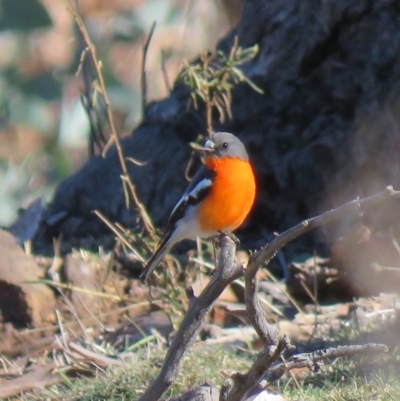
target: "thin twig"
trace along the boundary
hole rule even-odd
[[[298,312],[303,316],[305,315],[304,312],[300,306],[296,301],[292,295],[284,288],[281,288],[282,293],[286,296]],[[278,281],[275,276],[271,273],[269,269],[265,269],[265,271],[267,274],[267,275],[274,283],[278,284]]]
[[[298,380],[291,370],[289,370],[289,375],[290,373],[291,378],[294,382],[298,390],[301,391],[302,389],[300,384]],[[285,357],[282,355],[280,355],[280,359],[281,359],[284,364],[286,361]]]
[[[121,314],[126,313],[126,311],[144,308],[148,308],[152,305],[150,301],[143,301],[138,303],[132,304],[118,308],[112,310],[104,313],[99,314],[97,317],[99,318],[103,318],[107,316],[112,315],[117,316]],[[40,332],[58,330],[60,325],[56,324],[33,329],[28,329],[24,331],[20,331],[19,334],[21,336],[30,336],[36,333]],[[72,326],[75,326],[79,323],[75,321],[71,321],[64,324],[64,329],[71,329]],[[82,322],[88,324],[94,320],[90,316],[85,318],[81,319]]]
[[[88,331],[83,322],[78,315],[72,303],[62,290],[62,285],[57,285],[59,286],[55,286],[55,287],[59,293],[66,304],[69,310],[74,317],[76,321],[80,327],[83,333],[87,340],[87,341],[91,341],[92,340],[89,335]]]
[[[90,131],[88,146],[88,152],[91,159],[95,154],[95,145],[97,145],[100,153],[107,142],[104,132],[104,127],[107,123],[102,117],[104,113],[104,109],[100,107],[100,103],[97,100],[97,93],[92,84],[96,81],[96,72],[93,60],[90,56],[87,57],[89,51],[81,30],[79,30],[77,34],[78,38],[77,43],[77,47],[81,54],[79,65],[76,74],[76,76],[82,75],[83,83],[83,87],[81,97],[81,103],[86,112],[89,121]],[[76,5],[77,13],[80,14],[79,5],[79,1],[76,0]]]
[[[146,116],[147,93],[147,89],[146,64],[147,54],[151,39],[153,35],[156,26],[156,22],[154,21],[151,26],[144,43],[142,52],[141,71],[141,96],[142,94],[141,103],[141,115],[143,121]]]
[[[166,87],[168,94],[168,96],[170,96],[171,90],[171,86],[166,67],[166,56],[164,50],[161,50],[161,65],[164,83]]]
[[[107,116],[111,131],[111,136],[108,142],[105,146],[102,153],[103,157],[105,157],[110,147],[115,143],[121,167],[123,173],[121,177],[124,188],[128,187],[131,195],[137,207],[147,231],[154,238],[155,230],[150,218],[144,206],[139,200],[137,196],[135,187],[129,175],[126,161],[120,141],[116,131],[110,101],[102,73],[102,63],[98,59],[96,49],[80,16],[75,11],[69,2],[68,3],[69,9],[75,20],[81,32],[93,62],[94,67],[96,71],[99,88],[104,100]],[[127,207],[130,207],[130,198],[127,196]]]
[[[62,288],[74,291],[101,298],[111,299],[120,302],[124,301],[126,302],[130,302],[129,298],[122,298],[118,295],[109,294],[97,291],[79,287],[67,283],[55,282],[51,280],[45,279],[41,279],[37,281],[30,281],[26,283],[41,283],[46,284],[55,288],[58,289]]]
[[[55,311],[57,320],[60,330],[60,336],[62,343],[62,344],[66,349],[67,347],[67,343],[68,343],[67,339],[67,335],[64,329],[61,316],[59,311],[57,308]],[[71,363],[70,359],[68,355],[65,355],[67,362],[68,363],[70,364]]]
[[[123,244],[127,246],[138,259],[139,261],[144,262],[145,260],[142,255],[140,255],[137,251],[132,245],[121,230],[118,225],[115,225],[110,222],[100,211],[96,210],[94,212],[107,226],[111,231],[113,231],[116,236],[120,239]]]

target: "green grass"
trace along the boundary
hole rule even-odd
[[[164,353],[153,349],[151,358],[146,358],[146,352],[142,351],[140,356],[135,355],[132,363],[127,367],[115,369],[110,369],[104,374],[98,374],[96,378],[75,380],[72,384],[61,386],[54,386],[38,393],[22,398],[28,400],[38,399],[72,401],[98,401],[105,400],[110,401],[131,400],[137,400],[151,381],[157,374],[161,365]],[[243,371],[250,366],[253,358],[249,353],[233,351],[226,347],[206,347],[198,347],[186,357],[178,379],[166,394],[165,398],[176,396],[190,388],[211,380],[214,384],[221,385],[226,374],[231,374],[237,371]]]
[[[329,361],[320,373],[314,374],[308,373],[301,377],[297,377],[300,387],[299,389],[293,379],[283,379],[276,383],[274,389],[289,400],[328,401],[396,401],[400,399],[400,371],[397,357],[391,353],[383,362],[383,356],[352,358],[343,360]],[[98,401],[137,400],[158,372],[163,358],[163,352],[152,350],[142,350],[132,356],[132,362],[127,367],[109,370],[90,379],[86,378],[73,381],[68,380],[65,385],[52,387],[34,394],[24,396],[22,400],[31,400]],[[191,353],[186,357],[178,379],[163,398],[175,397],[191,388],[206,382],[220,386],[227,376],[238,371],[244,373],[250,366],[255,357],[253,353],[222,346],[206,347],[197,345]],[[149,351],[150,357],[146,356]]]
[[[309,401],[398,401],[400,398],[400,380],[398,372],[390,371],[378,371],[371,377],[365,377],[355,374],[353,376],[350,371],[342,376],[337,376],[336,380],[324,380],[318,377],[318,375],[314,376],[314,383],[302,383],[301,389],[297,389],[289,385],[286,386],[283,393],[289,400],[296,400],[303,399]]]

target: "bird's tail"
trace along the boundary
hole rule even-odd
[[[143,271],[140,276],[140,279],[147,281],[150,275],[160,262],[168,251],[171,249],[174,244],[171,240],[171,234],[163,238],[157,248],[154,254],[147,263]]]

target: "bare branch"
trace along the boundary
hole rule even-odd
[[[245,300],[248,319],[253,326],[265,347],[272,345],[277,345],[279,341],[279,332],[276,326],[269,324],[266,319],[257,294],[258,282],[253,271],[249,269],[246,269],[245,274]]]
[[[395,191],[392,186],[388,186],[384,191],[363,199],[357,199],[349,202],[335,209],[333,209],[313,218],[305,220],[276,237],[272,242],[252,254],[248,265],[246,269],[246,281],[254,277],[258,270],[264,263],[268,264],[278,251],[284,247],[288,243],[309,231],[332,222],[352,212],[362,212],[368,207],[386,200],[400,198],[400,191]]]
[[[236,245],[228,236],[223,236],[221,240],[221,248],[218,259],[218,265],[216,271],[208,284],[198,298],[191,297],[189,309],[180,326],[169,348],[159,375],[155,379],[150,385],[144,394],[140,397],[139,401],[157,401],[176,379],[180,369],[184,357],[192,345],[203,326],[206,318],[211,310],[216,300],[227,286],[236,279],[243,276],[243,268],[239,265],[235,265],[234,261]]]

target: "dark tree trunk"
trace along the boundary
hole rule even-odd
[[[323,209],[353,197],[369,194],[391,183],[399,189],[400,179],[399,85],[400,79],[400,2],[396,0],[246,0],[239,24],[218,46],[228,53],[235,35],[239,35],[241,47],[260,45],[258,57],[243,67],[245,74],[264,90],[264,95],[258,94],[245,84],[237,86],[233,94],[233,120],[222,124],[215,123],[216,128],[237,134],[246,144],[257,173],[259,189],[257,202],[250,219],[241,231],[244,246],[255,247],[265,242],[267,234],[285,229]],[[148,162],[144,167],[129,166],[138,194],[157,226],[164,226],[171,210],[187,184],[183,175],[190,153],[188,142],[194,140],[198,133],[206,131],[202,110],[188,110],[188,89],[178,82],[169,98],[149,105],[146,118],[130,138],[123,141],[126,156]],[[105,159],[97,157],[87,163],[83,169],[60,184],[53,200],[45,212],[34,242],[39,246],[46,239],[63,231],[65,239],[72,237],[97,236],[107,230],[91,212],[97,208],[110,219],[132,227],[135,223],[136,212],[126,210],[120,179],[121,170],[115,150],[111,150]]]

